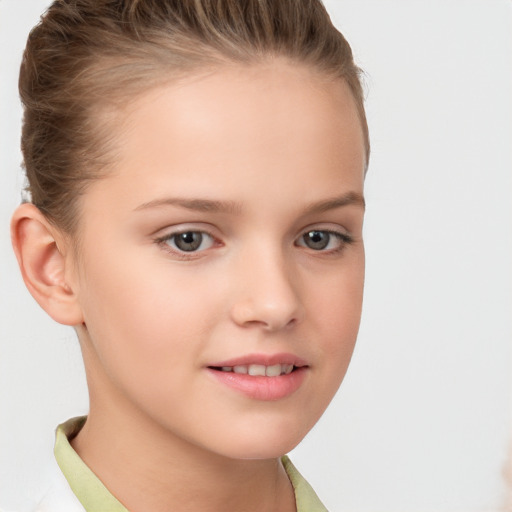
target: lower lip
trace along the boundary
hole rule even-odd
[[[301,367],[288,374],[274,377],[258,376],[251,376],[247,374],[239,374],[232,372],[226,372],[215,370],[208,368],[210,374],[223,384],[255,400],[268,401],[274,401],[282,399],[292,394],[300,388],[306,376],[307,367]]]

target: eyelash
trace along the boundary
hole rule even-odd
[[[201,253],[213,246],[220,244],[214,236],[206,231],[202,230],[186,229],[169,233],[154,240],[162,249],[180,259],[185,260],[190,260],[198,258]],[[175,240],[178,236],[191,233],[201,235],[204,237],[205,235],[211,239],[211,246],[206,249],[198,251],[184,251],[177,248],[172,248],[168,242]]]
[[[313,252],[326,255],[334,255],[338,254],[344,250],[346,246],[352,244],[354,241],[353,237],[350,234],[343,232],[326,229],[309,229],[299,236],[295,244],[301,247],[305,247],[303,245],[299,245],[299,241],[304,239],[305,236],[311,233],[320,233],[329,235],[332,239],[333,236],[339,243],[338,247],[328,250],[317,250],[310,248]],[[330,238],[328,244],[330,244],[332,240]]]
[[[187,229],[169,233],[163,236],[157,238],[153,241],[167,252],[182,260],[190,260],[197,259],[203,252],[216,245],[222,245],[210,232],[202,230]],[[301,234],[296,240],[294,246],[302,247],[309,249],[314,253],[325,255],[335,255],[341,253],[347,245],[353,244],[354,240],[350,234],[343,232],[326,229],[308,229]],[[199,234],[204,237],[205,235],[211,239],[211,245],[205,249],[200,250],[186,251],[182,250],[177,247],[173,248],[169,245],[169,241],[176,240],[176,237],[185,234]],[[326,234],[338,240],[339,243],[337,248],[326,250],[316,250],[299,243],[308,233],[319,233]],[[333,241],[330,237],[328,245]]]

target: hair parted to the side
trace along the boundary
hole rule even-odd
[[[205,69],[212,69],[226,63],[253,64],[275,57],[282,57],[307,66],[330,78],[345,80],[352,92],[357,106],[365,139],[367,160],[369,153],[369,141],[359,69],[354,63],[351,48],[343,36],[333,25],[320,0],[55,0],[29,35],[20,71],[19,88],[24,110],[22,149],[31,200],[49,220],[70,234],[76,228],[78,199],[90,181],[100,178],[113,162],[115,142],[110,121],[115,120],[116,109],[134,97],[153,87]]]

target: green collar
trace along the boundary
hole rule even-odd
[[[126,508],[112,495],[98,478],[81,459],[72,447],[69,440],[76,436],[86,422],[86,417],[77,417],[69,420],[58,427],[56,433],[56,439],[54,451],[57,462],[72,490],[84,508],[86,512],[106,511],[113,512],[129,512]],[[283,456],[281,460],[294,489],[296,500],[297,512],[328,512],[321,502],[312,488],[293,465],[287,456]]]

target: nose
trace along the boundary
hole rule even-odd
[[[242,258],[236,277],[236,296],[231,309],[231,315],[234,322],[242,327],[258,326],[267,331],[277,331],[293,325],[301,321],[304,312],[300,294],[300,280],[293,266],[280,254],[263,254],[259,251],[252,256]]]

